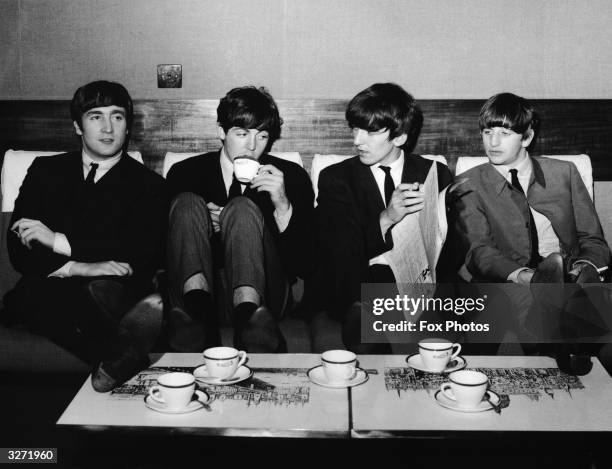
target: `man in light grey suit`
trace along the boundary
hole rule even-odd
[[[536,113],[528,101],[511,93],[503,93],[491,97],[480,110],[479,123],[484,147],[490,163],[478,166],[462,174],[466,181],[458,187],[455,204],[457,215],[457,230],[467,250],[465,265],[476,281],[484,282],[510,282],[532,286],[535,302],[548,305],[545,313],[540,307],[528,309],[532,321],[535,310],[549,318],[545,328],[556,327],[555,321],[566,317],[563,294],[553,299],[549,293],[563,290],[539,289],[534,284],[546,283],[560,285],[565,281],[581,283],[598,283],[600,275],[607,269],[610,262],[610,250],[605,240],[596,211],[576,166],[570,162],[529,156],[528,149],[536,136],[539,121]],[[551,305],[556,305],[560,316],[549,314]],[[546,292],[549,298],[538,298],[537,291]],[[526,318],[521,317],[518,321],[523,324]]]

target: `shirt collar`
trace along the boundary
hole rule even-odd
[[[123,150],[116,155],[110,158],[107,158],[101,161],[95,161],[88,155],[84,149],[82,151],[82,160],[83,166],[86,171],[89,171],[92,163],[98,164],[98,171],[103,172],[110,170],[113,166],[119,162],[122,156]]]
[[[532,161],[528,154],[526,154],[526,158],[513,168],[509,166],[505,165],[492,165],[505,179],[509,181],[511,177],[510,172],[511,169],[517,169],[517,176],[522,179],[530,179],[533,170],[532,167]]]
[[[399,156],[396,160],[389,164],[383,165],[390,167],[392,172],[393,171],[399,169],[397,168],[402,168],[403,170],[404,162],[404,153],[402,149]],[[381,164],[377,163],[373,165],[373,168],[380,168]]]

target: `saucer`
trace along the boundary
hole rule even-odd
[[[366,371],[358,367],[357,366],[355,374],[352,379],[339,383],[329,383],[326,376],[322,364],[308,370],[307,374],[310,381],[318,385],[330,388],[346,388],[356,386],[361,384],[368,380],[368,375]]]
[[[249,378],[253,375],[253,371],[248,366],[244,365],[240,366],[232,377],[223,379],[211,377],[209,376],[205,365],[202,365],[194,369],[193,374],[198,382],[211,385],[231,385],[245,380]]]
[[[415,353],[407,357],[406,360],[408,366],[417,370],[429,373],[440,374],[449,373],[455,371],[460,370],[466,367],[467,363],[465,359],[460,355],[451,360],[447,365],[445,369],[439,372],[437,371],[431,371],[427,368],[425,366],[419,353]]]
[[[179,409],[167,409],[164,404],[153,399],[147,394],[144,399],[144,403],[148,408],[161,413],[172,414],[180,414],[189,413],[203,408],[207,405],[199,400],[199,398],[207,398],[206,394],[201,391],[196,390],[194,395],[195,399],[189,402],[189,403],[186,407]]]
[[[438,404],[444,407],[455,411],[467,413],[473,413],[487,411],[493,409],[493,406],[486,400],[481,401],[476,407],[460,407],[455,400],[450,399],[439,390],[435,394],[435,399]],[[492,401],[497,405],[499,404],[501,400],[498,394],[488,389],[487,393]]]

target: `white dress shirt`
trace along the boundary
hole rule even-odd
[[[401,183],[404,164],[404,153],[402,149],[399,157],[394,161],[386,166],[391,168],[390,172],[395,188]],[[380,163],[369,166],[380,192],[383,202],[386,207],[385,198],[385,190],[384,186],[386,174],[380,167]],[[389,265],[389,263],[385,256],[385,252],[369,260],[369,266],[376,264]],[[380,235],[384,237],[382,231]]]

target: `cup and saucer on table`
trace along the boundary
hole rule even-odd
[[[207,407],[211,399],[205,391],[197,390],[194,376],[190,373],[178,372],[171,372],[159,376],[157,385],[151,387],[144,399],[145,404],[148,408],[158,412],[170,414],[180,414],[192,412]]]
[[[406,361],[409,366],[417,370],[429,373],[450,373],[465,368],[467,364],[465,359],[459,355],[462,345],[443,339],[430,338],[419,341],[419,353],[413,354],[407,357]]]
[[[488,376],[481,372],[473,370],[461,370],[449,374],[449,382],[442,384],[440,388],[435,394],[435,399],[438,404],[444,407],[458,412],[471,413],[487,411],[493,409],[500,413],[501,399],[499,395],[488,388],[489,382]]]
[[[198,382],[210,385],[229,385],[238,383],[251,377],[254,373],[248,366],[244,365],[247,359],[247,353],[231,347],[212,347],[203,352],[204,364],[194,369],[193,375]]]
[[[356,386],[363,383],[368,380],[368,375],[366,371],[356,366],[357,360],[357,356],[352,352],[344,350],[332,350],[324,352],[321,356],[321,365],[311,368],[307,373],[309,380],[318,385],[331,388],[346,388]]]

